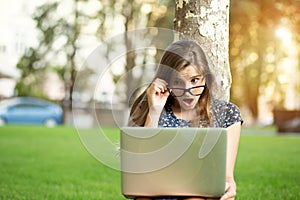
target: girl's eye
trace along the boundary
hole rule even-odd
[[[173,84],[176,85],[182,85],[184,83],[180,80],[174,80]]]
[[[194,78],[190,81],[193,83],[197,83],[199,80],[199,78]]]

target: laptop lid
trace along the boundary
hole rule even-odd
[[[224,194],[225,190],[226,164],[227,129],[217,128],[160,128],[138,127],[122,127],[121,131],[121,185],[123,195],[127,197],[159,197],[163,196],[210,197],[210,198],[219,197]]]

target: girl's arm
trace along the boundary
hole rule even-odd
[[[152,109],[150,108],[148,113],[147,116],[144,126],[147,127],[158,127],[158,123],[160,115],[161,111],[160,113],[159,108],[158,111],[154,109]]]
[[[148,103],[149,111],[146,117],[146,120],[144,126],[157,127],[158,127],[158,123],[161,113],[169,95],[169,93],[167,89],[167,82],[161,79],[157,78],[152,83],[147,89],[146,92],[148,100]]]
[[[240,137],[241,127],[241,122],[236,122],[236,123],[228,127],[227,140],[227,153],[226,172],[226,191],[224,195],[222,196],[221,200],[230,199],[234,199],[236,195],[236,184],[234,178],[234,168],[237,154],[239,141]]]

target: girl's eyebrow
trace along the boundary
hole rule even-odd
[[[185,80],[185,79],[177,77],[173,79],[175,80],[174,81],[184,82]]]
[[[197,78],[203,78],[203,77],[200,73],[199,75],[195,75],[190,77],[190,79]]]
[[[184,77],[179,76],[177,76],[173,78],[175,79],[173,80],[184,80]]]
[[[175,77],[174,80],[181,80],[181,81],[197,78],[202,78],[204,77],[200,74],[195,74],[197,75],[193,75],[189,77],[186,76],[186,78],[183,74],[183,76],[181,75]]]

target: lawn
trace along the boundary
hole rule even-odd
[[[47,128],[36,126],[5,126],[0,128],[0,199],[72,199],[97,199],[112,200],[124,199],[120,193],[120,174],[118,171],[105,166],[91,156],[82,144],[75,129],[71,127],[65,127]],[[260,199],[264,200],[275,199],[299,199],[300,195],[300,137],[296,136],[260,135],[259,133],[265,133],[271,130],[251,129],[244,129],[240,144],[239,152],[236,165],[236,180],[238,187],[238,194],[237,199],[243,200],[252,199]],[[118,129],[106,128],[108,137],[114,140],[118,139]]]

